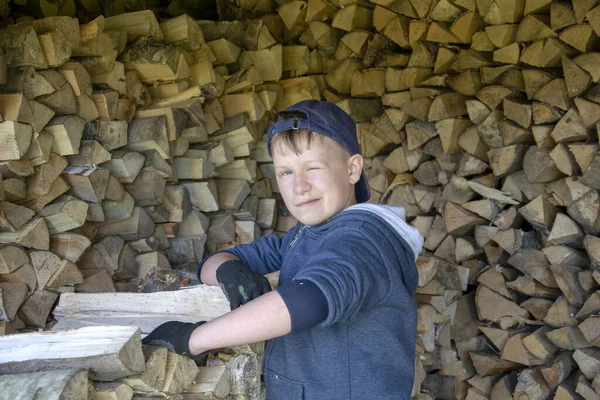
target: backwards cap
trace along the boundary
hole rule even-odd
[[[360,147],[358,142],[355,121],[339,107],[331,102],[312,100],[304,100],[289,107],[279,115],[277,119],[269,128],[266,141],[268,154],[271,155],[271,140],[279,132],[290,130],[305,129],[325,136],[335,141],[348,151],[351,155],[360,154]],[[355,185],[355,192],[357,203],[367,202],[371,196],[367,178],[363,170],[360,180]]]

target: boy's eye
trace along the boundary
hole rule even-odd
[[[280,176],[286,176],[292,173],[290,172],[292,171],[282,171],[280,174]]]

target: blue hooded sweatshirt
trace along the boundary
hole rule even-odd
[[[327,318],[315,327],[291,333],[268,341],[264,357],[263,374],[269,400],[360,400],[364,399],[393,400],[409,400],[413,384],[417,316],[414,299],[418,278],[415,262],[424,241],[416,229],[404,222],[403,208],[368,204],[359,204],[346,209],[321,224],[313,226],[297,225],[281,239],[274,235],[262,237],[250,244],[237,246],[228,251],[237,256],[255,272],[265,274],[280,270],[279,287],[288,284],[294,280],[310,281],[322,291],[327,301],[328,309]]]

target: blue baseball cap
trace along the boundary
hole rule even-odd
[[[351,155],[360,154],[360,147],[358,142],[355,121],[339,107],[333,103],[325,101],[309,100],[303,100],[289,107],[284,111],[279,113],[277,119],[268,129],[266,143],[268,153],[271,157],[271,139],[279,132],[294,129],[305,129],[325,136],[335,141],[348,151]],[[371,193],[367,178],[363,170],[360,180],[355,184],[355,193],[357,204],[366,202],[371,198]]]

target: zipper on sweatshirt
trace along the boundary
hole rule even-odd
[[[299,238],[301,234],[306,227],[306,225],[303,225],[298,231],[295,236],[293,240],[290,243],[289,247],[292,248],[293,246]]]

